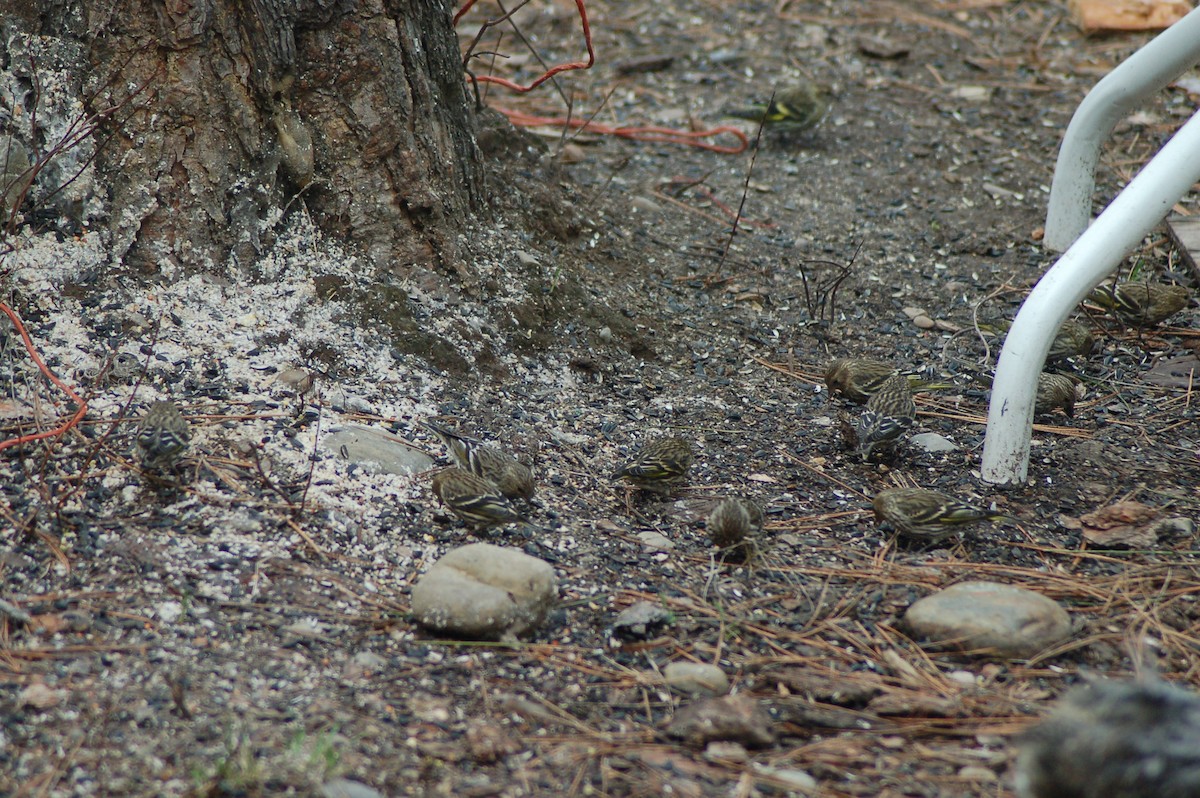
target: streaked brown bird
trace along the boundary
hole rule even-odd
[[[885,362],[868,358],[847,358],[834,359],[828,366],[824,376],[826,385],[831,394],[836,394],[858,404],[863,404],[878,391],[881,385],[890,377],[900,373],[896,368]],[[925,380],[914,374],[905,374],[911,392],[939,390],[954,387],[951,383],[933,382]]]
[[[450,467],[437,472],[432,479],[432,490],[445,507],[474,528],[477,533],[492,526],[522,521],[521,516],[493,483],[486,479],[459,467]]]
[[[1054,362],[1077,356],[1085,356],[1091,353],[1095,346],[1095,340],[1087,326],[1077,321],[1068,319],[1060,327],[1051,343],[1047,356],[1047,362]],[[1011,322],[1005,318],[986,322],[979,322],[978,327],[981,332],[998,336],[1003,341],[1011,327]]]
[[[1190,292],[1182,286],[1140,282],[1117,282],[1097,287],[1090,293],[1089,300],[1111,312],[1128,325],[1138,327],[1146,327],[1156,325],[1183,309],[1190,301]]]
[[[789,132],[800,132],[813,129],[823,120],[830,107],[830,95],[826,89],[810,81],[795,84],[779,86],[766,104],[756,104],[744,109],[734,109],[726,111],[726,115],[758,122],[766,127]]]
[[[632,460],[620,467],[611,475],[611,479],[623,479],[639,488],[666,495],[676,486],[684,482],[694,459],[693,449],[689,441],[676,437],[665,437],[651,441],[635,454]]]
[[[707,518],[706,529],[709,537],[713,544],[721,548],[725,548],[743,543],[747,538],[758,534],[762,529],[764,517],[762,508],[754,502],[736,497],[730,497],[720,501]]]
[[[916,412],[908,380],[904,375],[896,374],[885,380],[867,402],[866,408],[859,418],[856,429],[860,449],[863,459],[867,459],[875,448],[881,445],[890,446],[914,425]]]
[[[887,521],[902,535],[912,539],[928,542],[940,541],[952,535],[964,525],[985,520],[1007,520],[1009,516],[988,511],[959,501],[941,492],[919,488],[891,488],[880,491],[873,500],[873,507],[877,521]]]
[[[1095,340],[1087,326],[1077,321],[1069,319],[1063,322],[1051,343],[1047,358],[1050,362],[1062,360],[1077,356],[1088,356],[1095,347]]]
[[[1078,379],[1072,376],[1050,372],[1043,372],[1038,375],[1035,394],[1034,415],[1051,414],[1056,409],[1061,407],[1067,416],[1073,418],[1075,403],[1078,397],[1077,389]],[[974,380],[990,387],[993,383],[993,374],[975,374]]]
[[[139,423],[135,439],[136,444],[141,453],[143,467],[154,469],[163,469],[174,465],[188,446],[190,441],[190,429],[188,423],[177,406],[172,401],[155,401],[149,407]]]
[[[1046,718],[1018,738],[1015,783],[1018,798],[1195,798],[1200,795],[1200,695],[1156,678],[1139,681],[1100,681],[1070,690]]]
[[[449,455],[456,465],[490,481],[498,488],[503,496],[509,499],[531,500],[535,491],[534,479],[530,469],[508,453],[475,439],[464,436],[433,422],[421,421],[422,425],[437,435],[446,447]]]
[[[1073,418],[1075,404],[1077,397],[1075,381],[1066,375],[1044,372],[1038,376],[1034,410],[1035,414],[1050,414],[1057,408],[1062,408],[1064,412],[1069,418]]]
[[[893,366],[882,361],[866,358],[845,357],[837,359],[830,363],[824,375],[825,383],[831,393],[836,393],[858,404],[866,403],[869,398],[877,392],[882,384],[889,378],[899,373]]]

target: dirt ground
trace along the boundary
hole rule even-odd
[[[978,478],[988,395],[976,378],[995,362],[972,323],[1009,317],[1054,256],[1039,241],[1059,138],[1083,94],[1148,35],[1084,36],[1053,3],[601,3],[589,5],[599,64],[558,78],[577,118],[693,129],[733,123],[722,112],[804,78],[832,87],[833,107],[818,130],[796,136],[767,132],[752,152],[735,154],[586,133],[511,132],[490,115],[480,138],[494,162],[495,218],[462,235],[480,280],[454,302],[407,287],[447,351],[415,359],[350,310],[303,292],[348,256],[298,221],[265,264],[227,284],[192,275],[162,289],[192,314],[155,336],[130,330],[121,286],[98,299],[45,296],[28,309],[52,365],[70,363],[73,332],[150,362],[142,382],[93,381],[94,424],[52,448],[2,453],[4,514],[16,528],[0,561],[3,596],[33,618],[0,617],[0,795],[319,795],[332,778],[352,779],[391,796],[739,796],[799,794],[802,771],[828,796],[1011,796],[1012,740],[1085,672],[1126,677],[1146,658],[1170,681],[1200,684],[1200,577],[1195,535],[1163,536],[1150,547],[1101,549],[1083,540],[1077,518],[1119,500],[1136,500],[1170,515],[1196,518],[1200,449],[1189,381],[1164,376],[1167,359],[1196,354],[1195,307],[1140,333],[1095,312],[1080,315],[1100,341],[1095,353],[1068,364],[1086,390],[1073,415],[1039,418],[1027,486],[996,492]],[[428,475],[396,477],[349,465],[318,445],[326,427],[349,420],[378,427],[440,456],[443,449],[415,422],[437,414],[531,462],[539,481],[533,540],[509,529],[495,537],[554,565],[562,604],[530,640],[511,645],[435,639],[408,617],[410,585],[444,551],[475,539],[428,495]],[[1025,586],[1064,605],[1076,629],[1070,642],[1030,660],[1011,661],[929,650],[905,635],[900,617],[916,599],[972,578]],[[934,455],[909,446],[869,463],[844,450],[821,374],[840,355],[878,356],[956,386],[918,399],[918,431],[941,433],[958,448]],[[691,700],[664,687],[662,669],[678,661],[714,663],[769,716],[770,744],[698,747],[668,734],[668,724]],[[897,543],[870,515],[870,495],[900,483],[936,488],[1017,518],[933,548]],[[128,453],[132,424],[105,423],[157,396],[173,395],[193,422],[193,443],[177,484],[152,485]],[[1173,87],[1118,127],[1098,175],[1100,208],[1195,108],[1195,96]],[[688,486],[666,502],[613,485],[606,476],[647,438],[668,432],[690,438],[698,451]],[[760,556],[748,564],[721,563],[702,523],[716,499],[748,495],[768,508]],[[548,63],[580,57],[573,4],[533,4],[518,23]],[[1193,277],[1159,232],[1123,268],[1194,288]],[[667,609],[670,622],[631,642],[614,638],[616,614],[642,599]],[[490,87],[488,105],[563,116],[563,98],[551,88],[519,98]],[[317,389],[299,402],[269,381],[284,363],[318,373]],[[528,76],[533,68],[510,32],[498,46],[497,75]],[[2,368],[15,396],[24,373],[11,346]],[[246,346],[210,350],[209,322]],[[247,316],[271,302],[290,331]],[[28,298],[32,270],[9,275]],[[260,350],[277,352],[276,365],[259,369]],[[99,263],[84,241],[71,256]]]

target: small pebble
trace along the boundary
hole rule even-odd
[[[277,375],[277,381],[286,388],[293,391],[298,394],[302,395],[308,392],[312,387],[314,383],[314,377],[312,373],[298,368],[286,368]]]
[[[951,91],[951,97],[975,103],[985,103],[991,100],[993,89],[987,86],[966,84],[958,86]]]
[[[922,449],[927,452],[932,453],[955,451],[958,447],[953,442],[941,435],[936,433],[921,433],[910,438],[910,443]]]
[[[337,778],[325,783],[321,789],[321,798],[383,798],[383,794],[373,788],[359,782],[344,778]]]
[[[738,743],[725,741],[712,741],[705,747],[704,757],[707,761],[716,762],[729,762],[741,764],[749,761],[749,755],[745,747]]]
[[[688,662],[672,662],[663,671],[665,685],[683,694],[713,696],[726,694],[730,688],[729,679],[721,668],[711,664]]]
[[[998,781],[998,776],[996,772],[989,768],[981,766],[965,766],[958,771],[958,776],[966,781],[977,782],[994,782]]]
[[[653,634],[656,634],[672,622],[673,614],[660,605],[646,601],[640,601],[628,607],[620,613],[614,621],[611,628],[613,635],[619,639],[632,640],[645,639]]]
[[[811,795],[820,795],[818,782],[810,774],[801,770],[785,768],[775,768],[764,765],[758,765],[754,767],[755,773],[769,778],[773,781],[784,784],[787,791]]]
[[[654,214],[660,213],[662,209],[657,203],[643,196],[636,196],[630,201],[630,205],[633,210],[645,213]]]
[[[657,531],[649,530],[645,530],[637,533],[636,537],[645,547],[651,550],[662,551],[668,551],[675,548],[675,544],[668,538]]]

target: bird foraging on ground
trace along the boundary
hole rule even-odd
[[[475,529],[477,533],[492,526],[520,521],[522,517],[492,482],[469,471],[458,467],[450,467],[438,472],[432,479],[432,489],[444,506]]]
[[[824,375],[824,381],[830,392],[838,394],[858,404],[862,404],[875,394],[886,380],[898,374],[898,370],[886,362],[865,358],[846,357],[837,359],[830,363]]]
[[[1092,352],[1095,346],[1095,340],[1087,326],[1077,321],[1067,319],[1060,327],[1051,343],[1047,358],[1051,362],[1078,356],[1087,356]]]
[[[676,486],[684,481],[694,458],[692,447],[688,441],[677,437],[666,437],[651,441],[638,451],[630,461],[619,468],[611,475],[611,479],[623,479],[639,488],[666,495]]]
[[[1077,389],[1078,379],[1072,376],[1050,372],[1043,372],[1038,375],[1035,395],[1034,410],[1035,415],[1054,413],[1054,409],[1061,408],[1069,418],[1073,418],[1075,403],[1078,397]],[[976,374],[975,380],[990,387],[994,382],[991,374]]]
[[[1015,786],[1019,798],[1063,798],[1067,796],[1115,798],[1193,798],[1200,795],[1200,695],[1154,678],[1142,681],[1101,681],[1071,690],[1042,722],[1023,734],[1018,741]]]
[[[506,452],[477,440],[456,433],[447,428],[429,421],[421,421],[422,425],[437,435],[446,447],[449,455],[457,466],[492,482],[506,499],[532,500],[535,489],[532,472],[528,467]]]
[[[1010,517],[963,503],[941,492],[917,488],[891,488],[879,492],[873,500],[873,504],[876,520],[889,522],[899,534],[919,541],[936,542],[951,536],[964,525],[984,520],[1002,520]]]
[[[908,380],[904,375],[896,374],[885,380],[867,402],[866,408],[858,420],[856,431],[862,456],[865,461],[877,446],[892,444],[914,425],[916,412]]]
[[[1158,324],[1185,307],[1190,299],[1190,292],[1182,286],[1139,282],[1117,282],[1096,287],[1089,296],[1089,300],[1111,312],[1128,325],[1138,327],[1148,327]]]
[[[135,438],[136,445],[140,451],[143,467],[157,469],[167,468],[175,463],[186,449],[190,440],[190,431],[188,423],[176,405],[170,401],[156,401],[151,404],[140,421]]]
[[[887,379],[900,373],[896,368],[886,362],[867,358],[857,358],[847,357],[833,360],[827,368],[824,377],[825,383],[831,394],[837,394],[857,404],[864,404],[875,394]],[[905,375],[911,393],[922,390],[937,390],[952,387],[949,383],[928,382],[913,374]]]
[[[761,123],[766,127],[791,132],[801,132],[815,128],[823,119],[830,107],[830,98],[827,90],[811,81],[805,81],[799,84],[779,86],[766,104],[757,104],[744,109],[734,109],[726,111],[727,115]]]
[[[1047,362],[1058,361],[1077,356],[1085,356],[1091,353],[1095,346],[1095,340],[1087,326],[1077,321],[1068,319],[1059,328],[1051,343],[1047,356]],[[1011,328],[1011,322],[1005,318],[988,322],[981,322],[977,325],[980,332],[995,335],[1003,339]]]
[[[1054,373],[1042,372],[1038,378],[1035,399],[1034,414],[1048,414],[1061,407],[1068,418],[1073,418],[1075,404],[1077,397],[1075,381],[1065,375]]]
[[[713,544],[721,548],[725,548],[743,543],[747,538],[758,534],[762,529],[764,516],[762,508],[752,501],[735,497],[730,497],[720,501],[707,518],[706,529],[709,537]]]

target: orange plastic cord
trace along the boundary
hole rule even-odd
[[[0,310],[10,318],[21,336],[28,353],[39,369],[51,382],[62,390],[79,406],[75,414],[62,426],[49,431],[20,436],[0,443],[0,450],[33,441],[61,435],[77,424],[88,411],[87,403],[67,385],[57,378],[48,368],[37,352],[25,327],[15,312],[4,303],[0,303]]]
[[[724,154],[737,154],[745,151],[749,143],[746,135],[735,127],[724,126],[698,131],[681,131],[669,128],[649,126],[612,127],[579,118],[555,117],[541,117],[510,109],[496,108],[516,126],[564,126],[592,133],[617,136],[641,141],[664,142],[688,145]],[[728,133],[738,139],[739,145],[735,147],[707,143],[704,139]]]
[[[580,19],[588,56],[587,62],[571,62],[554,66],[527,86],[523,86],[507,79],[488,75],[479,76],[475,78],[480,82],[496,83],[510,89],[521,93],[528,92],[555,75],[568,70],[587,69],[595,64],[595,54],[585,6],[582,0],[575,0]],[[478,0],[467,0],[463,7],[454,15],[453,23],[456,27],[459,21],[475,4]]]
[[[641,141],[662,142],[692,146],[724,154],[738,154],[746,150],[749,143],[745,134],[735,128],[724,126],[702,131],[684,131],[654,126],[609,127],[592,122],[562,117],[558,118],[537,117],[518,111],[496,108],[515,125],[531,126],[538,125],[564,126],[604,135],[612,135]],[[587,62],[572,62],[552,67],[526,87],[507,79],[490,75],[472,76],[478,82],[494,83],[521,93],[529,92],[553,76],[564,71],[589,68],[595,64],[595,54],[584,0],[575,0],[588,55]],[[510,18],[519,6],[498,19],[486,21],[465,56],[464,68],[485,29]],[[723,134],[731,134],[739,140],[739,145],[735,147],[711,144],[703,140]],[[476,4],[477,0],[468,0],[453,18],[454,26]]]

